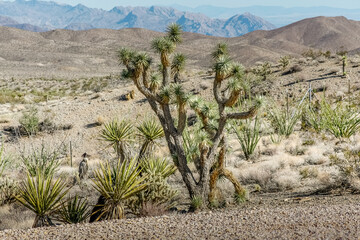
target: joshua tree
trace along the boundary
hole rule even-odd
[[[186,92],[180,83],[172,83],[170,78],[171,58],[177,46],[181,41],[181,28],[174,23],[168,27],[166,36],[157,38],[152,41],[152,47],[160,56],[162,79],[157,78],[151,67],[152,59],[145,53],[140,53],[123,48],[119,52],[119,60],[125,67],[123,77],[132,79],[136,87],[147,99],[152,109],[159,119],[162,126],[170,153],[176,166],[180,172],[183,180],[189,192],[190,198],[213,199],[217,178],[222,175],[232,181],[238,195],[243,195],[245,191],[237,180],[233,177],[232,173],[224,168],[224,161],[226,150],[226,132],[225,128],[229,119],[245,119],[255,116],[261,101],[253,101],[257,103],[249,111],[241,112],[234,112],[233,108],[242,93],[242,84],[244,73],[243,68],[240,64],[232,62],[227,54],[227,44],[219,44],[213,54],[215,63],[213,68],[215,73],[213,85],[213,92],[216,104],[208,103]],[[187,114],[188,106],[195,110],[202,125],[204,139],[198,146],[200,155],[194,160],[199,177],[195,177],[188,164],[182,136],[187,124]],[[215,116],[208,111],[213,105],[217,107]]]

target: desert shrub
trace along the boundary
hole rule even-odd
[[[339,169],[342,177],[343,182],[340,182],[341,185],[347,187],[352,188],[358,191],[360,190],[360,150],[358,149],[346,149],[344,152],[344,157],[341,158],[337,155],[336,154],[329,156],[331,161],[332,165],[336,165]]]
[[[5,169],[9,163],[9,157],[6,157],[4,153],[4,144],[2,141],[0,151],[0,177],[2,177],[2,175]]]
[[[302,112],[297,109],[293,109],[292,113],[287,111],[286,109],[282,109],[275,107],[268,112],[268,116],[271,125],[274,130],[275,133],[281,136],[289,137],[293,132],[296,124],[300,118],[301,117],[301,113]]]
[[[121,121],[115,119],[109,123],[105,124],[100,134],[100,140],[102,140],[109,143],[109,146],[112,146],[115,150],[116,153],[118,157],[122,162],[125,161],[126,156],[126,152],[129,146],[129,143],[133,141],[134,139],[134,134],[133,125],[125,120]]]
[[[253,73],[261,78],[262,81],[265,81],[272,72],[271,65],[269,62],[265,62],[265,63],[258,67],[254,69],[253,68]]]
[[[344,104],[338,103],[333,109],[330,104],[325,101],[322,101],[321,106],[321,115],[323,119],[324,130],[325,129],[337,138],[348,138],[355,134],[355,133],[359,131],[360,127],[360,117],[359,113],[353,108],[349,106],[345,106]]]
[[[37,108],[33,107],[31,107],[28,112],[24,112],[22,116],[19,121],[21,125],[25,130],[28,135],[35,135],[38,133],[39,129],[39,122],[38,112]]]
[[[308,127],[313,129],[318,133],[320,133],[324,128],[324,122],[323,117],[320,111],[312,106],[310,106],[305,108],[302,116],[302,128],[308,128]]]
[[[193,196],[191,199],[190,205],[190,209],[191,211],[195,211],[200,209],[203,208],[204,204],[204,202],[202,198],[203,197],[197,196]]]
[[[259,117],[256,117],[252,126],[251,125],[251,121],[244,121],[243,124],[238,127],[233,127],[237,136],[239,142],[246,159],[248,160],[254,152],[258,143],[260,139],[261,138],[259,133],[260,131],[261,124],[258,118]]]
[[[136,196],[129,201],[128,205],[132,210],[135,213],[139,215],[145,215],[149,210],[153,210],[155,212],[151,213],[149,212],[150,215],[161,212],[166,211],[175,205],[175,198],[177,194],[177,191],[172,189],[170,185],[167,182],[167,178],[171,175],[176,171],[176,167],[174,165],[170,165],[166,159],[154,158],[156,159],[144,159],[141,163],[141,170],[142,174],[146,176],[146,183],[147,187],[143,191],[139,192]]]
[[[46,148],[44,144],[42,144],[40,148],[36,149],[32,149],[34,150],[28,155],[22,154],[21,157],[22,162],[24,166],[32,178],[33,177],[37,175],[42,174],[46,177],[53,175],[57,170],[61,162],[58,158],[58,151],[56,150],[51,150]]]
[[[121,219],[125,217],[124,206],[129,199],[145,189],[147,185],[145,176],[140,177],[139,167],[136,160],[132,159],[131,161],[123,163],[119,160],[116,166],[111,166],[108,161],[104,164],[100,164],[100,168],[94,171],[95,175],[93,181],[94,187],[101,195],[103,199],[102,203],[98,202],[97,206],[98,206],[97,210],[92,213],[98,215],[94,221],[116,219]]]
[[[247,191],[244,191],[240,193],[235,193],[234,195],[234,199],[235,203],[240,204],[246,202],[248,198],[247,193],[248,195]]]
[[[16,181],[13,180],[8,178],[0,178],[0,206],[6,204],[10,203],[14,201],[16,196],[17,196],[18,188]]]
[[[332,51],[328,50],[322,54],[327,58],[330,58],[331,56],[331,52]]]
[[[16,197],[19,202],[27,208],[34,212],[36,215],[33,225],[33,227],[37,227],[48,226],[54,225],[50,217],[60,208],[63,203],[65,196],[69,190],[66,186],[67,183],[61,178],[55,181],[52,175],[46,176],[40,173],[33,178],[28,173],[27,179],[22,182],[19,187],[19,195]]]
[[[301,66],[296,64],[296,65],[290,67],[288,71],[284,72],[283,75],[293,74],[294,73],[301,72],[302,70]]]
[[[302,55],[304,57],[308,57],[314,59],[315,59],[323,55],[324,54],[320,51],[316,51],[312,49],[308,49],[308,50],[303,52]]]
[[[340,102],[334,108],[327,102],[323,99],[317,106],[310,106],[305,110],[304,125],[308,126],[314,130],[319,133],[324,130],[327,131],[337,138],[348,138],[350,137],[360,130],[360,115],[358,111],[354,108],[346,105]]]
[[[87,200],[81,198],[76,195],[76,196],[70,199],[69,199],[64,203],[63,203],[59,209],[56,214],[57,215],[56,219],[61,222],[70,224],[81,223],[86,221],[91,214],[90,207],[88,204]]]
[[[284,56],[279,59],[279,63],[281,66],[282,70],[285,70],[286,68],[290,63],[290,57],[288,56]]]

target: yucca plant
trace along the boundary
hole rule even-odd
[[[174,165],[170,164],[166,158],[160,159],[162,158],[154,158],[152,159],[147,159],[143,161],[142,161],[141,165],[142,173],[150,175],[156,175],[161,177],[165,179],[174,174],[177,168]]]
[[[145,189],[147,185],[145,181],[147,177],[139,177],[140,172],[135,159],[131,159],[128,163],[119,161],[115,167],[112,167],[109,162],[100,165],[100,168],[94,171],[95,176],[93,181],[94,187],[101,195],[104,200],[103,203],[97,205],[97,210],[92,214],[97,215],[96,221],[114,219],[121,219],[125,217],[124,209],[125,201],[139,192]]]
[[[258,118],[259,117],[256,117],[252,126],[250,121],[247,121],[239,127],[233,127],[233,130],[234,129],[243,152],[245,156],[246,160],[248,160],[254,152],[258,143],[260,139],[261,138],[259,133],[260,131],[261,124]]]
[[[5,169],[9,162],[9,158],[5,156],[4,155],[4,144],[2,141],[0,151],[0,177],[1,177]]]
[[[324,128],[324,121],[321,111],[317,111],[311,106],[307,107],[306,107],[303,113],[303,118],[305,126],[311,127],[313,129],[318,133],[320,133]]]
[[[83,199],[76,195],[76,196],[70,199],[61,205],[61,207],[57,212],[57,220],[64,223],[73,224],[84,222],[86,221],[89,216],[90,218],[91,212],[90,208],[86,199]]]
[[[112,146],[115,150],[118,157],[121,161],[122,162],[124,162],[126,157],[126,151],[130,142],[134,141],[134,132],[133,125],[130,123],[124,120],[119,122],[117,119],[115,119],[109,123],[105,124],[100,134],[100,139],[102,140],[110,143],[109,146]]]
[[[138,135],[142,141],[143,142],[140,151],[138,159],[142,159],[144,157],[148,157],[148,156],[153,149],[156,143],[156,141],[164,137],[164,132],[162,128],[158,122],[154,119],[150,119],[150,120],[143,121],[137,128],[139,133]]]
[[[58,152],[55,150],[50,150],[46,148],[44,144],[42,144],[40,149],[33,149],[32,153],[28,155],[22,154],[21,156],[22,162],[31,177],[34,177],[40,174],[42,174],[46,177],[51,176],[56,172],[61,162],[58,158]]]
[[[296,124],[300,118],[301,117],[301,113],[298,109],[294,109],[293,113],[291,113],[285,110],[277,108],[274,108],[268,112],[268,117],[270,121],[270,123],[276,134],[280,135],[281,136],[289,137],[293,132]]]
[[[46,176],[43,174],[39,174],[33,178],[28,173],[27,179],[22,182],[19,187],[18,192],[19,195],[16,197],[19,202],[27,208],[34,212],[36,215],[33,225],[33,227],[37,227],[48,226],[54,225],[50,217],[53,214],[60,208],[64,201],[65,196],[69,190],[66,186],[66,182],[60,178],[55,181],[52,175]]]
[[[321,106],[321,113],[323,120],[324,128],[337,138],[349,138],[353,135],[360,130],[360,114],[352,108],[348,106],[346,106],[341,103],[337,104],[335,108],[332,108],[330,104],[325,101],[322,101]]]

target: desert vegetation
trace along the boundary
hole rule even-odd
[[[359,56],[348,53],[336,55],[327,50],[310,49],[297,56],[284,55],[272,61],[265,61],[253,66],[245,66],[236,61],[228,45],[219,42],[209,49],[208,68],[193,66],[194,62],[182,52],[184,43],[181,28],[175,24],[169,26],[166,33],[155,37],[149,44],[152,50],[143,51],[122,46],[117,52],[117,61],[121,64],[116,75],[72,79],[40,78],[15,79],[6,82],[0,95],[4,110],[1,115],[2,136],[0,158],[0,217],[9,218],[8,223],[0,222],[0,229],[37,227],[169,214],[177,214],[208,209],[217,209],[232,205],[241,207],[275,193],[278,198],[314,196],[320,194],[358,194],[360,190],[360,139]],[[86,164],[86,171],[79,176],[79,163]]]

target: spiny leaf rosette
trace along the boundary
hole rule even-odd
[[[182,42],[180,25],[173,24],[168,27],[165,36],[157,38],[152,41],[152,48],[160,57],[160,66],[152,66],[152,59],[145,53],[141,53],[124,48],[120,49],[118,53],[120,63],[126,67],[121,76],[131,79],[137,88],[147,99],[152,109],[161,123],[170,153],[177,168],[181,174],[191,198],[197,197],[210,202],[214,200],[214,193],[216,189],[216,182],[219,177],[224,176],[234,184],[236,195],[244,196],[245,190],[228,169],[224,169],[224,164],[226,152],[226,125],[229,120],[250,118],[255,116],[261,104],[260,100],[252,101],[256,103],[247,111],[241,112],[235,112],[235,106],[243,92],[244,71],[242,65],[235,63],[229,58],[226,44],[219,44],[212,55],[215,63],[213,69],[215,73],[213,88],[214,102],[206,102],[198,97],[195,97],[185,90],[180,82],[170,77],[182,69],[186,58],[174,53],[177,45]],[[189,131],[187,127],[187,115],[190,107],[196,112],[201,126],[195,131],[202,131],[201,140],[197,146],[199,151],[192,151],[191,159],[195,162],[197,174],[189,169],[188,162],[189,158],[186,145],[183,138],[184,132]],[[171,110],[171,105],[175,106],[176,111]],[[161,73],[157,74],[158,69]]]

